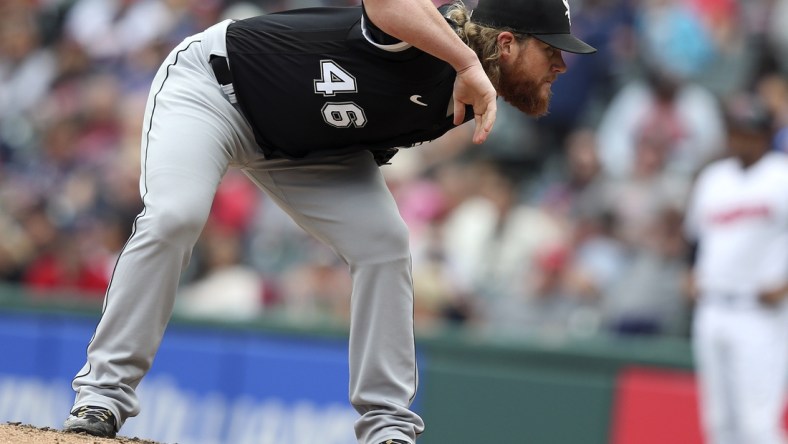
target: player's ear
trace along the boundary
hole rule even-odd
[[[497,44],[499,48],[500,54],[502,58],[507,59],[516,55],[515,51],[517,50],[516,45],[517,41],[515,37],[512,33],[507,31],[503,31],[497,35]]]

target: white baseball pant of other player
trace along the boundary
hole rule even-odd
[[[333,248],[348,263],[353,281],[349,346],[350,376],[349,398],[361,415],[355,426],[359,443],[376,444],[393,438],[413,442],[424,427],[420,417],[409,410],[417,385],[413,320],[413,293],[407,228],[370,152],[294,161],[281,159],[266,160],[256,145],[250,126],[223,94],[208,61],[211,55],[226,56],[225,36],[228,20],[182,42],[171,52],[154,79],[145,112],[141,147],[142,171],[140,186],[144,208],[135,221],[133,232],[118,259],[105,300],[103,314],[88,348],[87,363],[72,382],[76,395],[75,407],[92,405],[109,409],[122,422],[140,412],[135,389],[151,365],[172,312],[178,281],[207,218],[217,186],[230,166],[241,168],[250,179],[273,198],[300,226]]]
[[[780,420],[785,406],[788,375],[788,306],[785,301],[776,306],[766,306],[757,299],[760,292],[784,285],[788,276],[788,155],[769,153],[747,169],[743,169],[734,158],[713,163],[699,176],[687,214],[687,232],[700,241],[695,279],[700,292],[693,328],[693,343],[700,383],[703,422],[709,444],[785,444]]]

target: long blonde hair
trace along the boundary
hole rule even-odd
[[[518,41],[525,41],[530,37],[508,28],[495,28],[473,23],[471,19],[471,12],[460,0],[456,0],[447,11],[446,17],[455,24],[454,28],[459,36],[477,55],[492,84],[497,88],[500,80],[500,67],[498,63],[500,56],[500,47],[496,39],[500,33],[505,31],[512,32]]]

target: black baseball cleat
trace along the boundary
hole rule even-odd
[[[84,433],[99,437],[114,438],[116,435],[117,422],[114,414],[106,408],[94,406],[82,406],[74,409],[64,423],[63,430],[67,432]]]

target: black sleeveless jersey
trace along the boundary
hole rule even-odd
[[[453,128],[451,100],[456,73],[450,65],[416,48],[408,46],[395,51],[380,48],[365,38],[362,32],[362,7],[338,7],[292,10],[232,22],[227,29],[227,52],[236,95],[243,113],[253,128],[257,142],[265,154],[272,157],[300,158],[313,153],[333,153],[406,147],[437,138]]]

